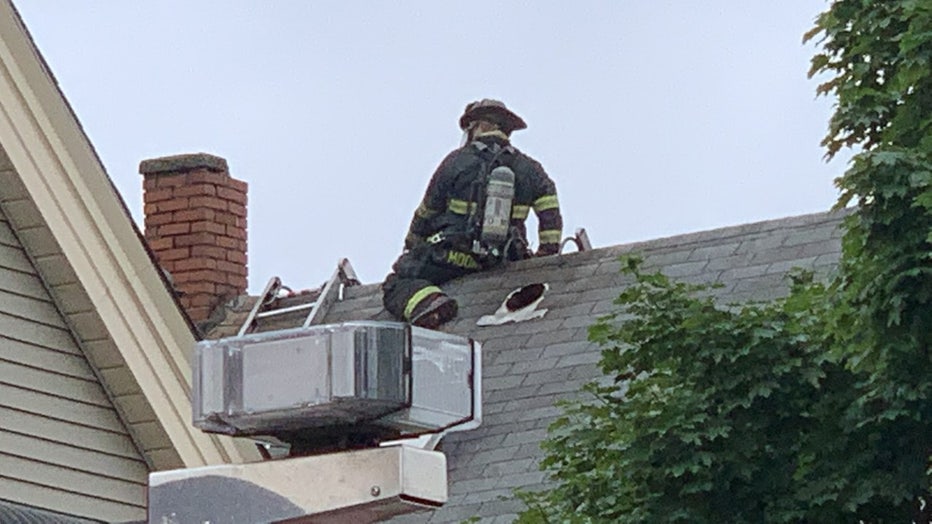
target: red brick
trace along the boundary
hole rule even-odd
[[[233,251],[236,251],[246,253],[247,249],[246,241],[233,239],[229,237],[220,237],[218,240],[217,245]]]
[[[245,265],[247,264],[247,256],[245,253],[234,251],[226,251],[226,260],[235,263]]]
[[[228,280],[228,275],[219,270],[213,270],[213,273],[208,281],[214,282],[216,284],[225,284]]]
[[[168,200],[172,198],[174,194],[174,189],[169,187],[170,188],[162,188],[150,190],[144,193],[144,200],[147,204],[152,203]]]
[[[245,267],[242,267],[240,273],[224,272],[223,284],[228,285],[232,285],[238,281],[235,279],[245,279],[247,276],[245,269]],[[217,272],[222,272],[222,270],[218,268]]]
[[[228,208],[230,212],[238,217],[246,217],[246,207],[242,205],[232,202],[228,202]]]
[[[181,235],[191,232],[190,223],[172,223],[164,225],[158,227],[157,232],[158,236],[163,237]]]
[[[173,276],[175,281],[181,289],[184,289],[184,284],[192,282],[201,283],[210,283],[221,284],[226,283],[227,279],[225,274],[216,270],[205,269],[183,272],[176,272]]]
[[[183,173],[176,173],[172,174],[168,174],[148,175],[155,179],[157,187],[173,187],[182,186],[187,184],[187,176]]]
[[[174,222],[172,213],[168,212],[169,213],[150,213],[146,214],[144,223],[147,228],[162,225],[169,223]]]
[[[227,275],[227,282],[231,285],[235,287],[238,292],[244,292],[248,286],[247,283],[247,277],[240,275],[234,275],[230,274],[232,275]]]
[[[226,226],[226,236],[237,239],[242,240],[247,240],[247,235],[244,229],[233,226]]]
[[[233,225],[237,227],[237,228],[241,228],[245,230],[247,227],[247,219],[244,217],[236,217],[235,219],[235,223],[230,225]]]
[[[191,246],[191,257],[206,257],[223,260],[227,257],[227,250],[220,247],[205,245]]]
[[[159,211],[158,208],[157,204],[153,203],[146,203],[143,208],[144,214],[147,216],[153,215]]]
[[[189,258],[181,260],[177,260],[174,265],[174,272],[183,272],[207,269],[216,269],[218,264],[217,260],[210,258]]]
[[[190,257],[190,250],[186,247],[181,248],[175,248],[162,251],[156,251],[156,257],[160,262],[176,260],[185,259]]]
[[[190,208],[192,204],[189,204],[189,199],[185,198],[176,198],[170,200],[164,201],[157,203],[157,208],[159,212],[177,211],[177,210]]]
[[[245,193],[226,187],[217,187],[216,192],[217,196],[226,200],[231,201],[244,206],[247,204],[247,196]]]
[[[143,187],[144,191],[156,190],[159,186],[158,185],[157,178],[153,176],[145,176],[143,182]]]
[[[224,236],[217,237],[215,245],[227,249],[238,249],[241,241],[236,239]]]
[[[190,282],[185,284],[184,289],[186,293],[190,295],[192,294],[203,293],[213,295],[217,293],[218,286],[216,284],[208,282]]]
[[[172,222],[193,222],[203,220],[213,221],[216,214],[215,210],[203,208],[199,208],[195,209],[187,209],[179,210],[174,212]]]
[[[217,212],[214,220],[215,222],[229,226],[231,225],[235,225],[238,219],[237,217],[232,214],[228,212]]]
[[[188,173],[188,180],[189,184],[203,184],[203,183],[221,186],[226,186],[230,178],[228,174],[219,172],[214,172],[204,169],[200,169]]]
[[[151,250],[156,251],[164,251],[173,248],[173,240],[169,237],[165,238],[157,236],[147,241]]]
[[[217,190],[216,186],[209,184],[195,184],[177,188],[174,190],[174,194],[180,197],[203,196],[213,196],[217,195]]]
[[[202,196],[198,197],[190,197],[190,208],[208,208],[222,211],[226,211],[228,207],[228,203],[224,200],[215,196]]]
[[[226,182],[227,186],[245,194],[248,193],[248,183],[231,177]]]
[[[218,271],[222,271],[230,274],[242,276],[246,276],[246,269],[245,265],[226,261],[217,261],[217,267]]]
[[[204,231],[217,234],[223,234],[227,231],[225,226],[212,221],[208,221],[199,221],[190,223],[190,231],[193,233]]]
[[[175,238],[175,245],[180,247],[184,246],[203,245],[216,245],[217,240],[217,236],[213,234],[205,232],[199,232],[186,235],[180,235]]]

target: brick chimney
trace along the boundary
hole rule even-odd
[[[142,160],[139,169],[144,178],[145,237],[160,266],[170,274],[181,303],[192,320],[197,323],[206,320],[213,309],[230,298],[245,293],[247,286],[247,184],[230,177],[226,160],[209,154],[197,153]]]

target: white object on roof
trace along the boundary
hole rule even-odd
[[[541,318],[547,313],[547,309],[536,310],[537,307],[543,299],[546,291],[550,289],[548,283],[535,283],[524,286],[513,291],[508,295],[496,312],[492,315],[482,316],[477,322],[477,326],[488,326],[499,325],[511,322],[519,322]]]

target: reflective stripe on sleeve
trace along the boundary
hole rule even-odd
[[[448,210],[453,213],[463,215],[465,215],[476,208],[476,204],[472,202],[467,201],[458,199],[450,199],[448,203]]]
[[[517,205],[513,205],[511,218],[523,220],[527,218],[530,210],[530,206],[524,205]]]
[[[559,204],[558,202],[557,195],[546,195],[541,197],[534,201],[533,206],[534,210],[538,213],[547,210],[559,208]]]
[[[418,207],[415,212],[416,217],[427,219],[432,217],[437,214],[437,211],[428,208],[426,204],[423,201]]]
[[[561,240],[561,230],[542,230],[538,232],[539,240],[540,244],[550,244],[559,243]]]
[[[424,300],[428,296],[433,293],[442,293],[442,290],[436,286],[427,286],[415,292],[408,301],[404,310],[403,315],[405,319],[409,320],[411,314],[418,304]]]

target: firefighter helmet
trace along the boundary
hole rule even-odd
[[[492,99],[483,99],[478,101],[472,102],[467,105],[459,121],[460,128],[465,131],[472,122],[480,119],[490,121],[498,125],[504,132],[509,133],[515,130],[525,129],[527,125],[523,119],[513,112],[508,109],[503,102]]]

